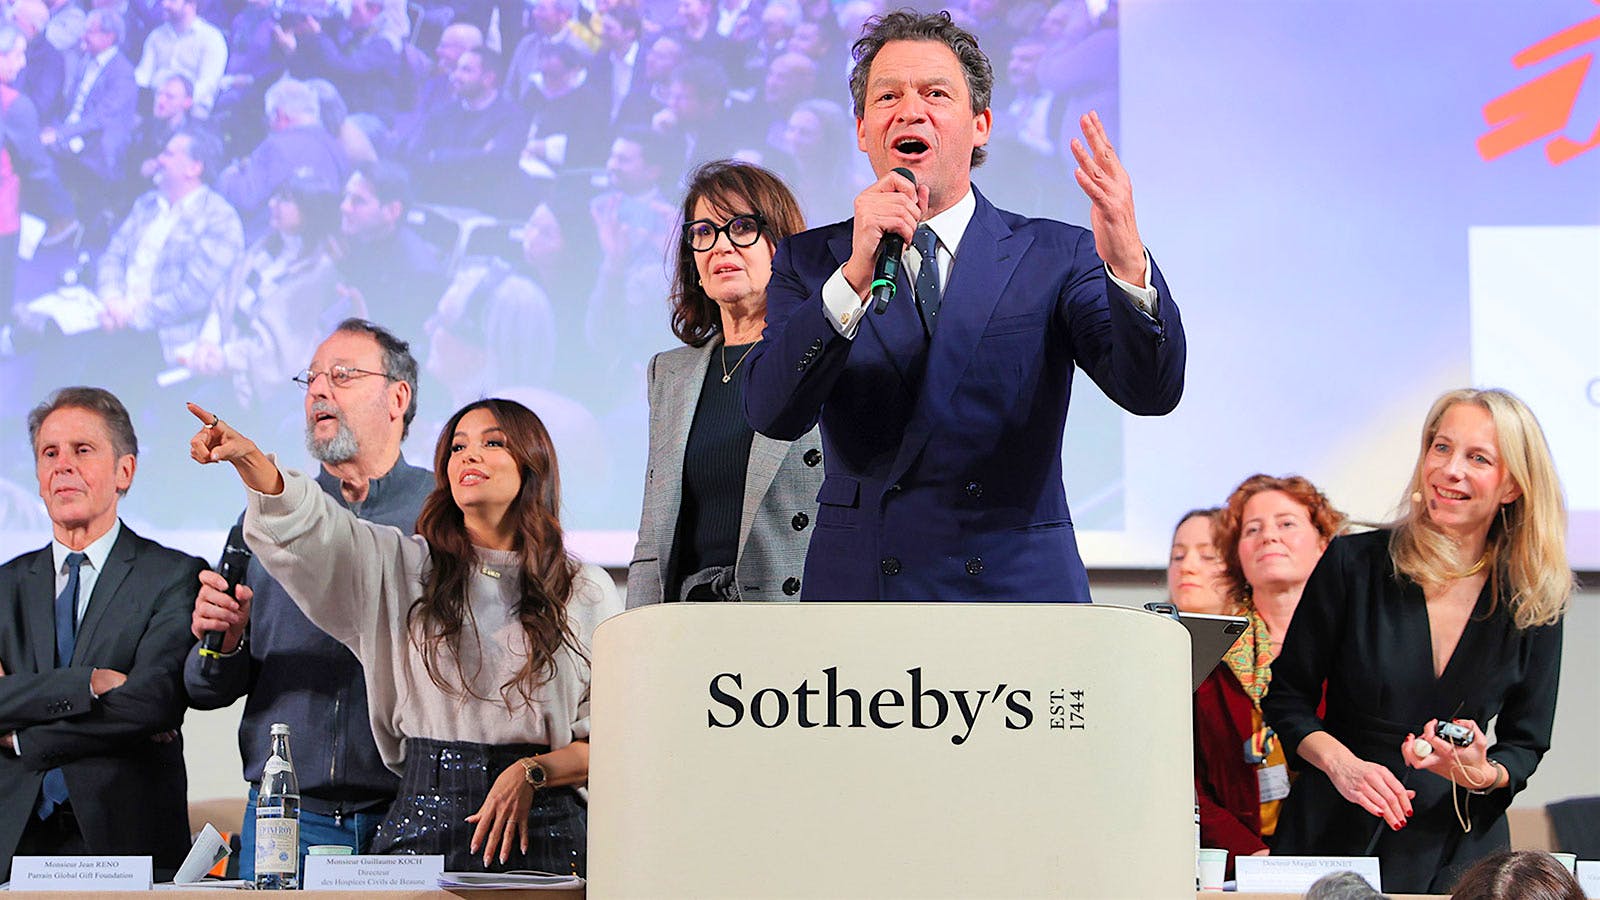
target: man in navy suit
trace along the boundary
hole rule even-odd
[[[190,597],[204,562],[135,535],[117,516],[118,499],[130,487],[136,465],[136,439],[124,405],[106,390],[80,387],[63,389],[31,412],[28,423],[41,495],[53,525],[52,544],[0,566],[0,798],[0,876],[10,869],[13,855],[151,855],[158,872],[175,871],[189,848],[185,768],[179,729],[186,705],[180,669],[193,638],[188,629]]]
[[[991,68],[972,35],[951,23],[948,15],[898,11],[870,21],[851,76],[859,142],[879,180],[856,197],[853,220],[806,232],[786,240],[774,258],[765,336],[750,358],[745,411],[755,429],[778,440],[796,439],[820,419],[826,472],[807,561],[802,599],[1088,601],[1087,577],[1079,557],[1062,482],[1061,444],[1074,367],[1082,367],[1111,399],[1135,414],[1160,415],[1174,409],[1182,392],[1185,346],[1178,310],[1137,233],[1130,184],[1095,114],[1082,117],[1083,142],[1073,140],[1078,183],[1090,200],[1093,232],[1055,221],[1023,217],[997,209],[971,184],[970,169],[981,162],[991,129]],[[871,314],[870,290],[880,241],[891,232],[907,241],[897,293],[884,315]],[[892,171],[899,166],[915,173],[915,183]]]

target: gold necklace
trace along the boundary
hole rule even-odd
[[[1483,570],[1486,564],[1488,556],[1488,551],[1486,550],[1475,564],[1467,570],[1455,577],[1463,579],[1471,577]]]
[[[739,367],[748,355],[752,352],[758,341],[750,345],[730,370],[726,361],[726,344],[722,345],[720,354],[723,372],[721,381],[725,384],[731,381],[732,375]]]

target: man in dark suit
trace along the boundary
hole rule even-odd
[[[66,104],[59,119],[43,130],[40,138],[61,163],[62,179],[71,191],[81,219],[94,222],[103,211],[109,220],[115,192],[110,189],[123,175],[123,160],[137,117],[138,91],[132,65],[121,51],[125,28],[123,18],[113,9],[95,9],[88,14],[82,42],[83,54],[74,59],[65,94]]]
[[[827,467],[805,573],[803,600],[1088,600],[1088,580],[1078,553],[1062,482],[1061,443],[1074,366],[1082,366],[1111,399],[1135,414],[1160,415],[1174,408],[1182,392],[1185,347],[1178,311],[1137,233],[1129,181],[1095,116],[1082,119],[1087,148],[1074,139],[1078,183],[1090,200],[1092,230],[996,210],[969,181],[990,134],[992,70],[971,34],[951,24],[948,15],[897,11],[872,21],[851,79],[859,143],[880,179],[856,197],[854,220],[793,236],[774,258],[766,333],[750,358],[745,410],[755,430],[782,441],[795,439],[820,420]],[[868,314],[878,244],[890,232],[907,241],[898,293],[884,315]],[[891,170],[900,166],[916,174],[916,184]]]
[[[0,567],[0,794],[0,871],[9,871],[14,855],[152,855],[157,869],[176,869],[188,849],[186,775],[179,729],[186,704],[180,668],[192,639],[188,629],[189,599],[203,562],[135,535],[117,516],[118,499],[130,487],[136,467],[136,439],[126,409],[116,397],[100,388],[63,388],[28,415],[40,492],[54,527],[51,546],[20,556]]]

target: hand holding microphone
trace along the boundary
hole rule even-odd
[[[894,294],[903,248],[913,235],[928,205],[928,187],[916,185],[914,174],[908,168],[895,168],[856,197],[852,244],[852,255],[842,268],[846,280],[859,295],[873,298],[875,312],[882,314]]]
[[[242,526],[236,524],[229,533],[227,545],[217,572],[203,572],[200,577],[201,585],[192,619],[191,630],[201,641],[200,649],[202,674],[215,675],[220,660],[236,651],[249,617],[251,590],[242,583],[252,554],[243,540]]]

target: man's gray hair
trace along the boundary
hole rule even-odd
[[[942,43],[953,52],[962,68],[969,93],[972,113],[977,116],[990,107],[993,87],[993,72],[989,59],[979,47],[976,36],[955,24],[946,11],[924,14],[911,9],[901,9],[866,20],[863,36],[853,44],[852,53],[855,62],[848,80],[857,119],[864,115],[867,84],[872,64],[881,48],[892,41],[926,41]],[[984,147],[973,147],[970,166],[980,166],[986,157]]]
[[[320,102],[314,89],[306,82],[284,76],[268,87],[265,93],[265,111],[270,120],[280,113],[297,126],[320,124]]]
[[[97,8],[90,11],[85,19],[87,27],[95,27],[114,36],[115,45],[122,45],[126,37],[126,24],[124,18],[117,10],[110,8]]]
[[[138,442],[130,416],[125,406],[114,394],[102,388],[83,386],[72,386],[59,389],[30,411],[27,417],[28,438],[31,454],[37,455],[37,435],[45,420],[54,412],[68,408],[82,409],[98,415],[104,423],[117,458],[130,455],[137,458]],[[3,40],[4,27],[0,27],[0,40]],[[119,490],[118,494],[125,494],[126,490]]]
[[[402,440],[408,435],[410,426],[415,417],[417,408],[419,369],[417,361],[411,352],[409,343],[397,337],[393,332],[369,320],[354,317],[343,320],[335,329],[335,333],[363,334],[371,338],[382,348],[384,373],[390,380],[406,382],[410,388],[410,401],[403,417]]]
[[[1386,900],[1387,896],[1374,889],[1364,877],[1353,871],[1342,871],[1325,875],[1312,884],[1305,895],[1308,900]]]

